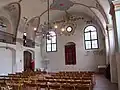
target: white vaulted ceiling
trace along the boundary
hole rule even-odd
[[[108,0],[69,0],[75,3],[68,11],[68,12],[72,13],[70,12],[75,13],[73,12],[78,13],[84,13],[88,15],[93,18],[97,18],[99,22],[103,27],[104,28],[107,26],[105,25],[109,23],[109,13],[110,5]],[[41,16],[41,24],[42,22],[44,23],[47,19],[47,13],[48,12],[44,13],[47,9],[47,3],[46,1],[48,0],[22,0],[22,2],[20,2],[21,8],[21,18],[25,17],[29,19],[29,20],[33,18],[34,17],[42,15]],[[50,19],[52,19],[52,20],[65,14],[65,13],[66,12],[57,10],[53,10],[51,11],[50,12]],[[2,6],[11,2],[20,1],[18,0],[0,0],[0,6]],[[50,0],[51,5],[53,2],[53,0]],[[99,5],[101,6],[96,6],[97,3],[101,4]]]
[[[39,15],[47,9],[47,5],[46,1],[48,0],[21,0],[23,1],[19,4],[21,4],[22,16],[31,17]],[[107,14],[109,12],[109,8],[110,8],[108,0],[70,0],[74,2],[74,3],[78,3],[83,4],[87,6],[94,7],[96,7],[96,2],[99,2],[104,9],[104,10]],[[18,1],[20,0],[0,0],[0,6],[13,2]],[[51,4],[53,1],[54,0],[50,0]],[[81,11],[80,9],[79,11]],[[84,11],[83,9],[82,11]]]

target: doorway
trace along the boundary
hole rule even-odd
[[[76,44],[73,42],[68,42],[65,46],[65,65],[76,65]]]
[[[24,71],[29,70],[33,70],[34,72],[34,66],[32,65],[33,63],[32,64],[33,60],[32,61],[33,57],[32,59],[32,53],[28,51],[24,51]]]

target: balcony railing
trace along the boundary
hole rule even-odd
[[[16,38],[14,34],[11,34],[6,32],[0,31],[0,42],[12,44],[16,44]],[[27,47],[35,48],[35,42],[32,40],[28,39],[24,39],[23,45]]]
[[[0,42],[12,44],[16,44],[16,38],[14,34],[11,34],[6,32],[0,31]]]
[[[27,39],[25,41],[24,39],[23,45],[27,47],[35,48],[35,42],[33,40]]]

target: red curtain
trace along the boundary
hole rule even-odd
[[[75,65],[76,63],[76,50],[75,45],[69,45],[65,46],[65,64],[68,65]]]

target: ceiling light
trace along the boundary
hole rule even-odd
[[[69,26],[66,28],[67,32],[70,32],[74,29],[70,26]]]
[[[27,42],[25,39],[25,44]]]
[[[56,25],[53,27],[57,29],[59,27]]]
[[[38,30],[36,29],[38,28],[34,28],[34,31]]]
[[[24,32],[24,36],[26,36],[26,32]]]
[[[63,32],[66,30],[63,28],[60,30]]]

